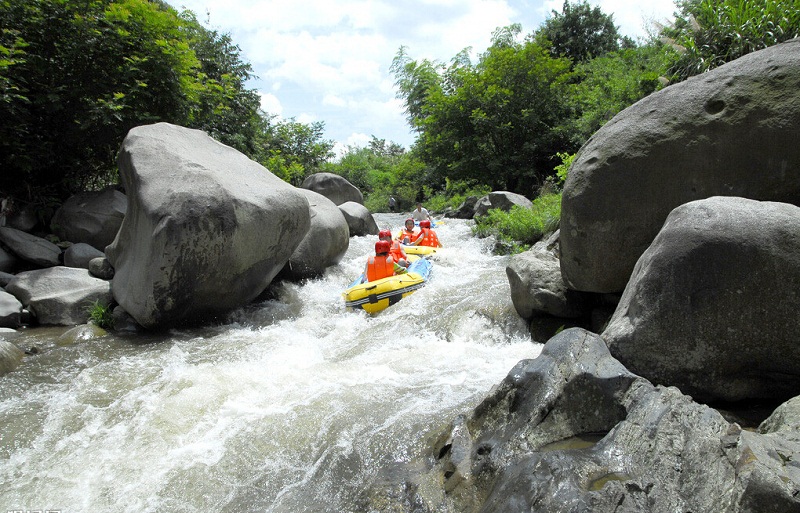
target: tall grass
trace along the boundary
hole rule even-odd
[[[554,231],[559,227],[561,212],[561,193],[548,193],[535,199],[531,208],[515,206],[508,212],[497,209],[489,210],[487,215],[476,218],[476,224],[473,228],[473,233],[479,237],[495,236],[497,240],[496,252],[503,253],[518,253],[528,249],[545,235]]]
[[[663,39],[679,52],[679,57],[672,71],[679,80],[710,70],[752,52],[792,39],[800,34],[800,7],[797,0],[684,0],[678,3],[682,11],[673,26],[662,29]]]

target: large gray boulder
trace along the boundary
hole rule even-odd
[[[746,56],[706,73],[652,94],[620,113],[595,133],[579,152],[570,170],[563,192],[561,226],[562,268],[564,279],[571,289],[597,292],[619,292],[623,290],[637,261],[655,237],[672,209],[687,202],[717,195],[800,204],[800,94],[800,38]]]
[[[0,290],[0,327],[9,328],[17,328],[21,326],[21,322],[23,306],[13,295],[3,290]]]
[[[48,267],[55,266],[60,264],[61,249],[56,245],[45,239],[13,228],[5,227],[0,227],[0,241],[4,243],[15,255],[21,259],[34,264],[40,267]]]
[[[465,512],[499,513],[529,511],[583,513],[660,512],[691,511],[695,513],[799,511],[800,469],[792,462],[800,447],[798,433],[762,434],[745,431],[712,408],[696,403],[673,387],[656,386],[628,371],[610,355],[601,337],[574,327],[550,339],[537,359],[521,361],[469,415],[458,417],[419,460],[397,465],[378,475],[363,497],[364,510],[403,512]]]
[[[76,243],[85,243],[101,251],[114,240],[124,218],[127,208],[127,200],[124,194],[112,188],[99,191],[93,191],[78,193],[68,198],[55,213],[50,225],[52,230],[60,239]]]
[[[512,207],[517,206],[524,208],[532,208],[532,201],[522,195],[507,191],[494,191],[479,199],[474,206],[474,217],[486,215],[490,209],[499,209],[505,211],[510,211]]]
[[[0,339],[0,377],[12,371],[19,366],[22,361],[25,353],[14,344],[1,338]]]
[[[298,189],[307,198],[311,220],[310,229],[290,258],[282,272],[288,278],[297,280],[311,278],[322,275],[326,268],[339,262],[346,252],[349,246],[349,228],[344,216],[338,207],[329,199],[310,190]]]
[[[206,321],[250,302],[262,292],[283,267],[308,231],[310,224],[308,203],[302,194],[241,153],[214,140],[203,132],[163,123],[133,128],[123,141],[118,160],[128,200],[127,213],[114,243],[106,248],[106,254],[115,271],[112,286],[115,300],[142,326],[153,329]]]
[[[87,270],[60,266],[50,268],[23,272],[18,274],[7,286],[7,291],[13,295],[35,316],[38,323],[48,325],[73,325],[87,323],[91,306],[96,302],[108,306],[112,300],[110,283],[91,276]]]
[[[310,175],[304,179],[301,187],[319,193],[334,202],[337,206],[350,201],[363,204],[363,195],[360,190],[344,178],[336,174],[323,172]]]
[[[657,383],[677,386],[685,393],[702,400],[786,399],[800,391],[800,316],[797,312],[800,294],[800,206],[727,197],[714,197],[685,204],[672,211],[661,231],[639,261],[608,327],[602,334],[614,356],[632,371]]]
[[[379,228],[374,218],[367,208],[360,203],[349,201],[338,206],[343,215],[349,228],[349,232],[350,236],[355,236],[378,235]]]

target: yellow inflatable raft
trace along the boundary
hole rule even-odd
[[[432,264],[426,259],[421,258],[410,264],[407,273],[393,276],[370,282],[362,283],[363,275],[358,277],[343,294],[347,308],[362,309],[371,314],[377,313],[424,286],[429,276]]]
[[[405,245],[401,245],[403,251],[408,255],[413,255],[428,256],[436,253],[438,248],[430,246],[423,246]]]

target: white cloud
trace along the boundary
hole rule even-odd
[[[283,108],[279,99],[275,95],[268,93],[260,93],[260,106],[263,111],[280,116],[283,112]]]

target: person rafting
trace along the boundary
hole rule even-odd
[[[431,227],[431,222],[428,220],[424,220],[420,222],[421,230],[419,236],[411,244],[417,246],[443,247],[435,231]]]
[[[365,282],[370,282],[378,280],[398,274],[406,273],[406,269],[395,262],[389,254],[391,247],[390,241],[380,240],[375,243],[375,255],[368,258],[364,272]]]
[[[410,244],[418,238],[421,232],[416,231],[415,227],[415,223],[413,218],[409,217],[404,221],[404,226],[398,234],[399,235],[395,238],[399,241],[405,244]]]
[[[392,236],[391,231],[387,229],[384,229],[379,231],[379,240],[384,240],[389,242],[391,246],[390,249],[389,254],[397,264],[403,267],[408,267],[408,259],[401,246],[400,242],[396,240],[392,240]]]
[[[421,222],[424,220],[430,220],[432,219],[427,209],[423,207],[421,203],[417,201],[416,205],[416,209],[412,211],[411,216],[415,222]]]

